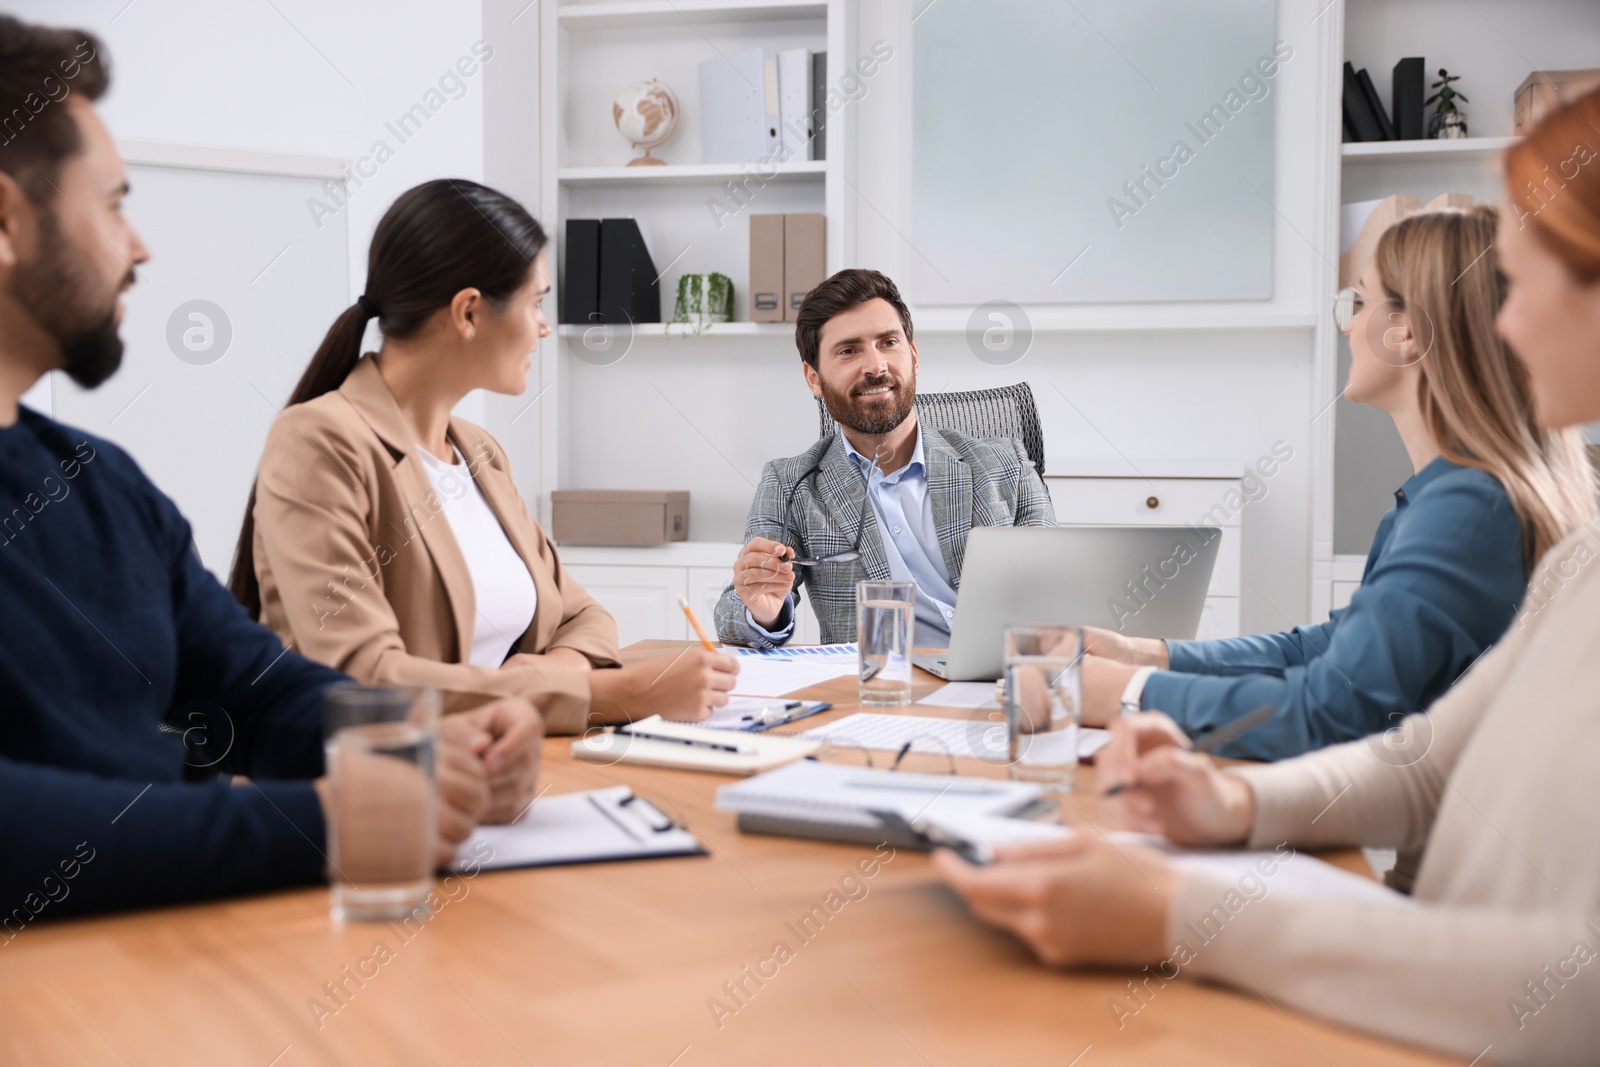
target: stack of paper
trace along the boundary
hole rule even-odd
[[[894,772],[803,760],[743,782],[719,788],[715,807],[737,813],[740,830],[848,841],[885,841],[885,827],[874,811],[894,811],[909,822],[930,814],[983,816],[1010,815],[1026,810],[1040,798],[1044,788],[1036,784],[992,779]]]

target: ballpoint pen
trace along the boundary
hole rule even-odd
[[[614,733],[622,736],[642,739],[677,743],[720,751],[743,755],[754,755],[756,750],[732,744],[694,738],[688,738],[629,730],[625,724],[613,728]]]
[[[845,783],[850,788],[877,790],[886,790],[973,795],[991,795],[1005,791],[1000,787],[975,783],[970,784],[953,781],[940,782],[932,781],[918,781],[914,775],[894,775],[896,781],[878,780],[858,780]]]
[[[769,717],[771,709],[763,708],[759,714],[748,714],[741,717],[741,721],[754,721],[762,724],[785,720],[781,719],[774,719]],[[777,711],[786,713],[791,712],[803,706],[803,701],[794,700],[784,702],[777,706]]]

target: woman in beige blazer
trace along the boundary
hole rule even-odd
[[[473,182],[440,179],[404,193],[378,223],[369,255],[367,292],[336,321],[270,433],[236,553],[230,587],[243,604],[302,653],[368,682],[436,686],[444,692],[448,710],[466,709],[498,695],[526,696],[542,711],[550,732],[580,733],[590,725],[658,714],[697,720],[725,702],[737,668],[730,657],[701,650],[621,669],[615,622],[562,566],[556,549],[527,511],[497,440],[450,412],[474,388],[520,395],[537,341],[551,332],[540,306],[549,289],[542,228],[515,200]],[[371,317],[377,317],[384,341],[377,352],[361,356],[362,335]]]
[[[947,852],[936,858],[941,871],[979,916],[1014,931],[1052,965],[1107,963],[1143,968],[1107,1009],[1120,1030],[1167,1025],[1135,1016],[1162,1012],[1163,988],[1181,975],[1227,982],[1268,1000],[1482,1064],[1593,1064],[1600,1046],[1600,849],[1595,845],[1600,789],[1600,528],[1591,520],[1544,555],[1511,631],[1436,703],[1384,733],[1273,765],[1220,769],[1189,747],[1170,719],[1154,713],[1122,717],[1100,759],[1100,786],[1122,783],[1128,789],[1106,802],[1106,813],[1128,827],[1196,845],[1238,844],[1277,852],[1233,877],[1176,865],[1154,852],[1083,833],[1063,843],[1012,851],[990,868],[971,867]],[[1496,327],[1528,369],[1540,423],[1567,428],[1600,420],[1600,95],[1599,90],[1553,114],[1507,153],[1505,184],[1511,195],[1483,269],[1497,256],[1510,285]],[[1277,870],[1294,849],[1360,845],[1398,849],[1392,906],[1334,895],[1297,896]]]

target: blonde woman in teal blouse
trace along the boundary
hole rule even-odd
[[[1533,564],[1556,542],[1596,514],[1593,480],[1578,431],[1540,428],[1534,417],[1527,374],[1494,331],[1494,317],[1505,296],[1494,245],[1495,217],[1491,209],[1430,211],[1408,217],[1384,233],[1359,285],[1342,293],[1338,314],[1353,353],[1346,396],[1392,416],[1415,470],[1380,523],[1362,579],[1349,604],[1321,624],[1273,634],[1209,641],[1132,640],[1106,630],[1090,630],[1084,667],[1085,721],[1102,725],[1123,704],[1164,712],[1193,735],[1206,733],[1267,703],[1277,709],[1273,719],[1219,750],[1227,756],[1278,759],[1382,731],[1436,699],[1507,630],[1520,603]]]

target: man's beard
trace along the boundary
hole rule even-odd
[[[103,383],[120,367],[124,346],[120,338],[115,306],[117,294],[133,279],[132,268],[108,297],[99,294],[102,288],[86,265],[77,260],[50,207],[40,208],[40,249],[31,262],[17,266],[10,289],[19,303],[29,310],[42,329],[56,341],[61,353],[61,369],[82,388],[91,389]]]
[[[915,397],[915,380],[903,380],[889,373],[858,382],[847,391],[835,392],[825,380],[820,380],[824,405],[836,422],[859,433],[876,436],[889,433],[901,424],[912,411]],[[886,385],[892,385],[892,391],[882,395],[888,398],[886,402],[865,402],[856,394],[860,391]]]

